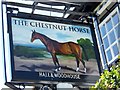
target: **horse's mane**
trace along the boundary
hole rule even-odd
[[[48,41],[49,40],[51,40],[57,42],[59,41],[54,40],[43,34],[37,32],[35,33],[42,35],[40,36],[44,37],[44,39]]]

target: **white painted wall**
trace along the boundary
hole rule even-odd
[[[5,83],[7,79],[8,82],[11,81],[11,67],[10,54],[9,39],[9,34],[7,32],[7,25],[6,10],[6,6],[4,5],[2,5],[2,0],[0,0],[0,90],[3,88],[7,88],[5,87],[9,88],[5,85]],[[7,76],[6,80],[5,79],[5,65],[4,67],[5,64],[6,62],[6,68]],[[2,20],[2,6],[4,8],[3,17],[3,23]],[[4,39],[3,37],[3,28],[4,30]],[[4,51],[5,51],[5,55],[4,56]],[[4,49],[5,46],[5,50]],[[3,41],[4,40],[4,43]]]
[[[2,26],[2,12],[1,8],[2,10],[1,5],[2,0],[0,0],[0,90],[4,87],[5,87],[4,82],[5,84],[5,76],[4,63],[4,56],[3,43],[3,39]]]

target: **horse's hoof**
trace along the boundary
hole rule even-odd
[[[61,69],[61,67],[59,67],[58,70],[59,72]]]
[[[55,69],[55,72],[59,71],[57,70],[59,69]]]
[[[84,73],[86,73],[86,68],[84,68]]]
[[[77,73],[79,70],[79,68],[77,68],[76,71]]]

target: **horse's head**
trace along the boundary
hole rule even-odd
[[[36,33],[38,33],[34,30],[32,30],[31,42],[32,42],[36,39],[37,39]]]

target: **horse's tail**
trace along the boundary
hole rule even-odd
[[[89,60],[85,49],[82,45],[79,46],[81,46],[84,53],[85,57],[87,61]]]

